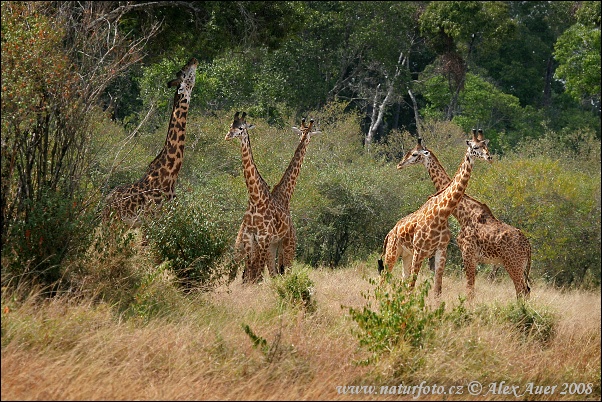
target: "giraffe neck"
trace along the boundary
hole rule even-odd
[[[434,154],[430,150],[430,156],[426,161],[425,165],[428,171],[429,175],[435,186],[438,192],[442,190],[451,182],[450,178],[439,161]]]
[[[147,170],[146,177],[142,179],[148,179],[154,187],[167,194],[168,198],[172,198],[174,194],[175,184],[181,167],[184,154],[186,121],[189,107],[190,93],[186,94],[175,93],[173,107],[168,130],[164,146],[158,155],[150,164]]]
[[[310,141],[310,134],[306,132],[303,133],[299,144],[296,149],[295,153],[280,181],[274,188],[272,192],[273,196],[280,201],[283,205],[288,206],[296,185],[307,147]]]
[[[245,132],[241,137],[241,148],[243,169],[245,180],[249,194],[249,202],[253,204],[258,204],[264,202],[268,197],[270,192],[269,187],[259,172],[253,158],[248,132]]]
[[[470,148],[466,154],[464,160],[450,184],[442,191],[438,197],[439,201],[438,206],[441,210],[443,215],[451,215],[461,200],[468,185],[474,161],[470,155]]]
[[[451,180],[447,173],[431,150],[430,155],[425,164],[430,177],[438,191],[442,191],[451,181]],[[464,195],[456,207],[452,214],[459,222],[463,226],[467,225],[471,220],[471,209],[477,209],[481,204],[475,200],[471,199],[468,196]]]

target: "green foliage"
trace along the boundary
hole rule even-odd
[[[273,278],[272,286],[282,303],[291,307],[295,307],[300,308],[308,312],[313,312],[316,308],[316,303],[313,297],[315,290],[314,283],[309,277],[308,268],[298,269],[293,268],[290,272],[286,272],[284,276]]]
[[[508,321],[527,339],[533,339],[545,344],[549,343],[555,335],[556,329],[557,318],[552,312],[545,309],[536,309],[530,303],[520,300],[516,302],[508,304],[503,310],[502,319]]]
[[[94,215],[81,208],[81,203],[67,199],[60,193],[47,190],[41,194],[40,200],[26,200],[25,206],[30,211],[26,218],[13,223],[9,236],[2,248],[2,282],[4,286],[10,281],[16,278],[20,280],[31,281],[56,287],[66,274],[64,263],[68,257],[75,259],[81,257],[91,242],[91,231],[94,226]]]
[[[242,325],[244,331],[253,343],[253,347],[262,353],[266,363],[270,364],[285,354],[290,354],[292,352],[291,347],[282,347],[280,342],[282,334],[282,330],[278,331],[273,341],[269,342],[263,337],[255,333],[247,323]]]
[[[353,332],[359,341],[360,346],[364,347],[371,353],[371,357],[361,362],[363,364],[369,364],[375,362],[384,354],[405,346],[417,349],[425,347],[434,334],[436,329],[444,314],[445,304],[441,303],[439,307],[433,309],[427,304],[426,299],[431,286],[431,281],[427,280],[417,285],[416,289],[411,289],[407,281],[403,280],[388,273],[384,273],[383,281],[377,285],[377,279],[369,279],[370,284],[375,286],[372,294],[361,293],[368,302],[362,309],[349,308],[350,318],[358,324],[358,329]],[[376,303],[374,308],[372,302]]]
[[[601,25],[601,7],[600,2],[594,1],[581,1],[581,7],[577,10],[576,14],[577,22],[581,23],[585,25],[590,25],[597,26],[599,29]]]
[[[124,317],[140,319],[147,322],[156,317],[163,317],[168,318],[174,314],[174,308],[181,296],[174,285],[168,280],[162,278],[169,277],[172,262],[168,261],[163,263],[150,272],[142,276],[134,289],[134,296],[124,313]]]
[[[491,140],[491,148],[499,151],[503,149],[502,144],[506,147],[514,147],[519,139],[527,136],[531,137],[540,134],[541,129],[522,123],[533,118],[529,114],[531,109],[523,109],[519,103],[519,99],[514,96],[504,93],[488,82],[477,75],[467,72],[465,86],[459,97],[458,104],[459,113],[455,114],[452,120],[467,132],[478,126],[485,129],[487,138]],[[426,81],[421,92],[430,105],[425,108],[424,114],[427,119],[440,119],[444,117],[453,97],[445,80],[442,76],[435,76]]]
[[[601,32],[599,26],[585,25],[577,23],[565,31],[558,39],[555,45],[554,56],[559,63],[556,73],[557,77],[565,82],[567,92],[578,102],[595,96],[599,103],[600,98],[601,64]]]
[[[243,328],[244,332],[248,335],[252,342],[254,347],[260,349],[266,355],[269,351],[269,347],[266,339],[262,337],[255,334],[252,330],[248,324],[243,324]]]
[[[199,201],[193,193],[180,192],[176,199],[164,204],[162,210],[155,218],[144,223],[143,227],[147,236],[150,247],[162,261],[169,261],[172,269],[186,287],[199,286],[205,287],[214,285],[217,280],[221,278],[224,273],[218,262],[227,249],[227,238],[221,230],[217,223],[211,219],[211,214],[205,210],[213,210],[210,204],[205,204]]]
[[[453,49],[449,47],[448,39],[453,38],[452,41],[469,41],[472,34],[480,31],[484,27],[487,15],[483,12],[483,3],[476,1],[448,1],[446,2],[430,2],[423,13],[420,17],[420,27],[421,31],[430,41],[431,45],[439,52],[452,51]]]
[[[545,140],[540,149],[539,141],[524,142],[524,149],[537,154],[527,158],[514,155],[494,163],[495,167],[488,170],[488,174],[475,181],[471,181],[471,195],[488,204],[498,218],[524,231],[532,244],[532,269],[547,280],[562,287],[582,283],[584,278],[591,277],[598,286],[600,281],[600,172],[583,171],[574,164],[574,152],[566,148],[561,152],[568,152],[566,159],[559,159],[555,154],[546,154]],[[599,166],[599,151],[587,148],[587,152],[598,155],[590,160]],[[589,144],[595,144],[599,150],[599,142],[595,139]],[[533,180],[543,176],[546,180]],[[587,153],[579,152],[582,158]],[[553,147],[558,148],[558,141]]]

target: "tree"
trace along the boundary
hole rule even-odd
[[[573,25],[560,36],[554,46],[554,56],[559,65],[556,71],[556,76],[563,81],[567,92],[578,102],[584,102],[589,101],[600,113],[600,98],[601,62],[600,49],[601,45],[600,22],[600,4],[596,2],[583,2],[585,3],[578,13],[578,22]]]
[[[425,37],[428,45],[435,51],[438,56],[434,62],[432,72],[445,78],[449,87],[449,91],[452,95],[445,109],[447,120],[451,120],[458,111],[458,98],[465,85],[466,74],[471,63],[470,58],[474,52],[484,51],[494,52],[512,30],[512,23],[507,16],[507,4],[500,2],[454,1],[446,2],[431,2],[420,17],[420,31]]]

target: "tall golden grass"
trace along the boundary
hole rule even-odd
[[[554,337],[547,343],[523,337],[510,323],[491,319],[476,319],[464,325],[442,322],[427,349],[396,349],[368,367],[356,363],[366,356],[352,330],[358,326],[350,319],[348,307],[359,307],[367,303],[361,293],[370,293],[372,287],[367,279],[376,276],[376,264],[368,261],[337,270],[324,269],[310,270],[310,278],[315,286],[316,311],[310,313],[281,303],[268,280],[256,285],[242,285],[240,277],[209,292],[185,295],[172,291],[170,302],[162,313],[148,318],[124,317],[111,305],[67,296],[44,300],[34,293],[22,297],[3,289],[1,381],[2,400],[311,400],[316,399],[329,400],[442,400],[600,400],[600,354],[601,302],[600,291],[560,290],[534,283],[530,305],[553,313],[556,318]],[[493,283],[480,275],[475,300],[465,306],[468,311],[481,311],[481,317],[493,316],[515,300],[515,291],[507,276]],[[460,303],[458,296],[465,293],[465,279],[450,274],[444,277],[442,301],[446,301],[446,312]],[[491,392],[503,382],[524,392],[529,385],[556,387],[553,393],[546,395],[525,394],[520,397]],[[381,387],[401,386],[414,387],[414,393],[402,395],[381,395]],[[265,340],[265,348],[256,347],[244,329],[246,324],[257,337]],[[468,393],[468,383],[478,380],[484,388],[476,397]],[[341,393],[344,386],[374,386],[375,394],[367,394],[360,388],[344,388],[348,393]],[[457,392],[452,395],[434,395],[432,386],[438,391]],[[429,303],[439,303],[429,294]],[[421,279],[430,274],[424,268]]]

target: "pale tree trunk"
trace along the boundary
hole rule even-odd
[[[384,98],[378,106],[380,84],[377,86],[374,98],[371,122],[368,132],[365,139],[365,148],[369,149],[372,142],[377,131],[382,124],[386,107],[390,103],[394,88],[394,84],[401,71],[401,67],[405,64],[408,65],[408,58],[404,56],[403,52],[400,52],[400,54],[393,79],[386,77],[387,85],[387,91]]]

